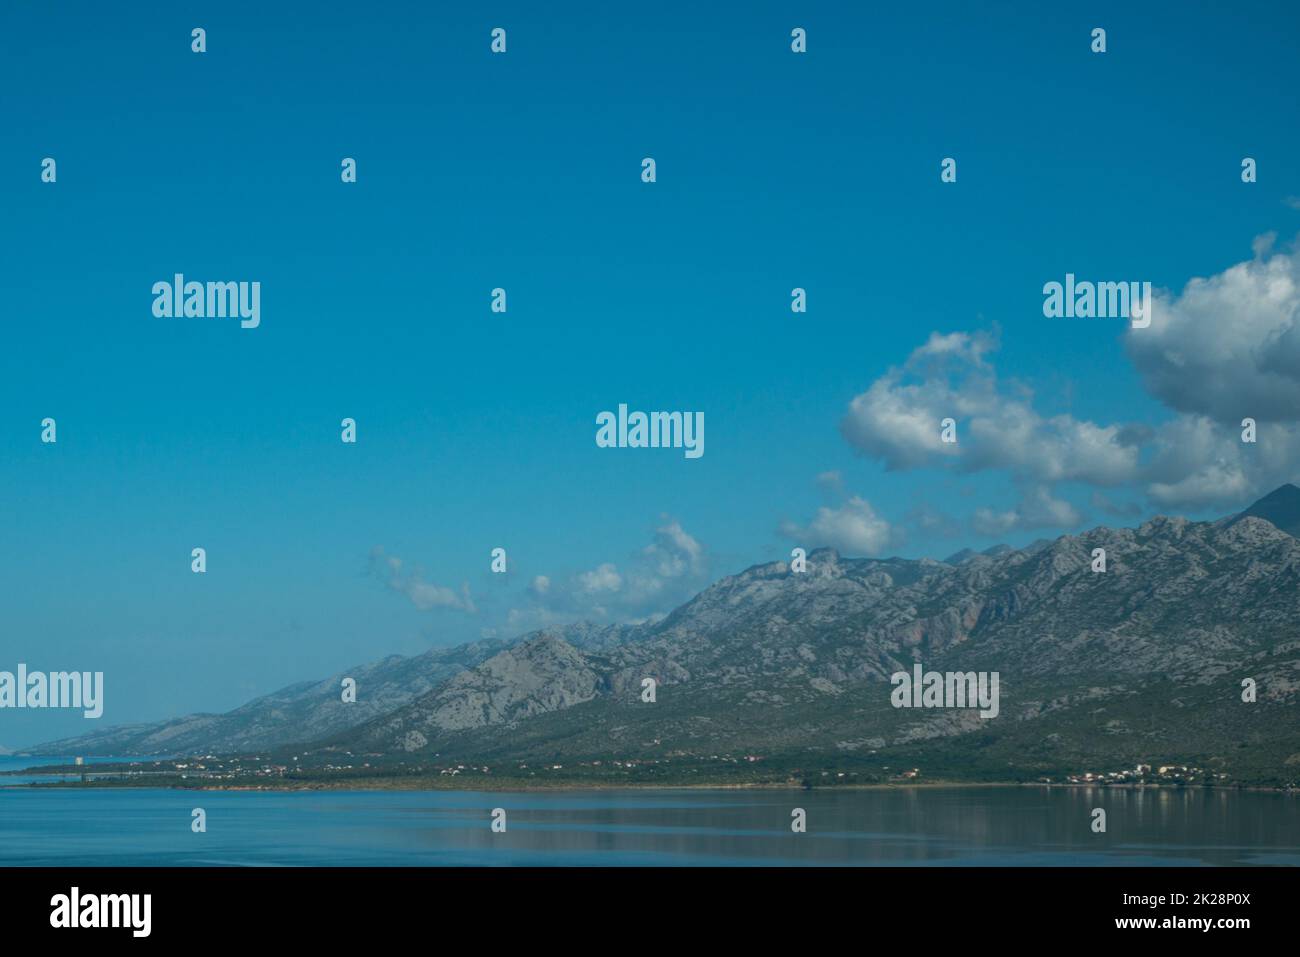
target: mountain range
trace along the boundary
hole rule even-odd
[[[228,712],[111,729],[30,749],[43,754],[215,754],[290,749],[305,762],[336,762],[341,754],[443,767],[466,763],[516,767],[607,765],[690,769],[703,761],[749,762],[780,773],[880,776],[907,766],[933,777],[968,780],[1029,780],[1150,763],[1195,766],[1217,781],[1291,785],[1300,774],[1300,489],[1287,484],[1235,515],[1209,523],[1159,515],[1136,528],[1099,528],[1023,547],[959,553],[946,559],[848,559],[827,548],[811,552],[804,573],[774,561],[719,580],[663,619],[634,625],[576,624],[361,666],[323,680],[294,685]],[[918,662],[928,671],[998,673],[1001,704],[997,717],[985,720],[973,708],[895,708],[890,677]],[[357,703],[339,701],[343,676],[357,679]],[[656,681],[654,702],[642,700],[645,678]],[[1245,679],[1254,681],[1255,701],[1243,701]]]

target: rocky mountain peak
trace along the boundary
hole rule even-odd
[[[1267,521],[1280,530],[1296,537],[1300,537],[1300,488],[1293,484],[1288,483],[1281,486],[1260,499],[1232,519],[1231,525],[1250,517],[1258,518]]]

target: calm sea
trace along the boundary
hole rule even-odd
[[[909,788],[851,791],[620,790],[507,793],[473,792],[189,792],[145,788],[125,790],[0,788],[0,865],[1125,865],[1300,865],[1300,795],[1196,790],[1133,791],[1011,787],[1007,788]],[[1107,809],[1107,833],[1093,834],[1090,827],[1093,807]],[[790,832],[791,811],[798,806],[807,812],[807,833]],[[207,833],[191,833],[191,810],[206,810]],[[491,833],[491,812],[506,809],[507,832]],[[0,768],[30,765],[31,759],[0,759]]]

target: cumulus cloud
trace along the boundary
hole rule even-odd
[[[623,586],[623,580],[615,565],[611,563],[603,563],[593,570],[579,574],[578,579],[579,588],[586,594],[599,594],[605,592],[618,592]]]
[[[984,362],[983,355],[996,348],[996,340],[985,334],[952,333],[944,336],[936,332],[913,352],[903,367],[890,370],[850,403],[849,411],[841,423],[841,432],[852,445],[871,456],[882,459],[890,470],[908,469],[932,463],[936,458],[956,456],[956,448],[940,441],[939,423],[943,417],[967,417],[988,406],[992,371]]]
[[[1075,507],[1062,499],[1054,498],[1045,487],[1038,486],[1028,490],[1015,508],[1003,512],[985,508],[978,508],[972,516],[972,527],[981,534],[997,537],[1011,532],[1047,528],[1070,529],[1082,524],[1084,517]]]
[[[904,517],[905,527],[928,538],[958,538],[966,532],[963,526],[958,520],[930,504],[922,503],[911,508]]]
[[[438,608],[448,608],[474,614],[477,610],[471,597],[467,583],[463,583],[459,592],[451,588],[425,581],[419,569],[412,569],[404,574],[402,558],[385,554],[382,547],[376,546],[371,550],[370,561],[371,572],[390,589],[405,596],[422,612]]]
[[[1144,329],[1129,328],[1125,337],[1126,349],[1149,392],[1169,407],[1181,413],[1203,415],[1223,424],[1233,424],[1248,416],[1260,421],[1300,422],[1300,250],[1285,254],[1272,252],[1272,235],[1257,238],[1252,259],[1232,266],[1217,275],[1189,280],[1180,295],[1157,294],[1151,325]]]
[[[837,508],[822,506],[806,527],[793,522],[784,522],[780,531],[787,537],[810,547],[830,547],[848,555],[877,556],[895,541],[895,533],[889,522],[877,514],[870,503],[858,496],[853,496]]]
[[[535,627],[580,619],[630,622],[644,620],[666,613],[691,596],[708,582],[708,558],[704,546],[675,519],[665,516],[655,531],[651,542],[636,552],[623,564],[607,561],[564,578],[541,575],[535,577],[527,592],[528,605],[510,610],[510,625]]]
[[[937,465],[962,472],[1004,469],[1037,482],[1075,481],[1115,486],[1133,479],[1139,467],[1139,431],[1126,425],[1101,425],[1062,414],[1045,417],[1032,408],[1032,394],[1023,388],[1002,386],[985,356],[997,348],[996,338],[982,334],[932,334],[927,342],[913,352],[903,367],[892,369],[853,400],[841,424],[841,432],[856,449],[883,461],[890,471]],[[958,443],[942,443],[940,422],[947,417],[957,421]]]
[[[654,541],[642,550],[642,557],[657,579],[672,579],[687,576],[698,576],[704,572],[705,560],[704,549],[698,541],[683,529],[678,520],[669,520],[657,530]]]
[[[1243,443],[1240,424],[1222,424],[1205,416],[1183,415],[1167,423],[1158,431],[1151,462],[1147,471],[1149,496],[1158,505],[1204,506],[1237,503],[1269,491],[1286,482],[1294,482],[1300,469],[1300,425],[1292,423],[1259,423],[1255,443]]]
[[[1300,470],[1300,251],[1275,254],[1271,235],[1255,240],[1252,259],[1188,283],[1180,295],[1157,293],[1151,326],[1125,329],[1125,347],[1148,392],[1174,414],[1163,423],[1101,422],[1039,411],[1031,390],[999,379],[991,358],[999,346],[995,333],[934,333],[899,366],[892,368],[851,401],[839,427],[844,437],[856,450],[883,463],[887,470],[940,469],[957,475],[1001,471],[1022,491],[1021,502],[1007,510],[980,509],[971,521],[990,536],[1026,528],[1075,527],[1085,518],[1062,494],[1062,486],[1133,489],[1160,509],[1231,507],[1295,478]],[[1135,503],[1120,506],[1105,495],[1091,499],[1093,507],[1112,515],[1132,515]],[[941,442],[941,421],[956,420],[958,442]],[[1257,443],[1241,442],[1243,418],[1257,422]],[[828,512],[824,523],[830,528],[836,516]]]

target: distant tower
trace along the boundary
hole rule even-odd
[[[75,758],[75,766],[82,766],[84,763],[84,758],[79,756]]]

